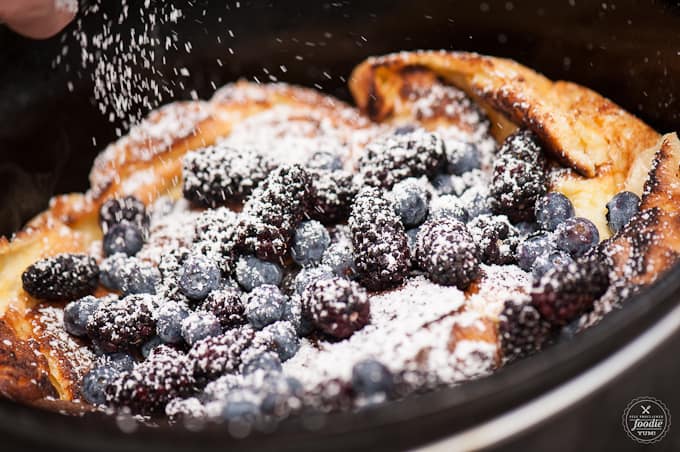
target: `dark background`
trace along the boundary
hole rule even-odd
[[[157,68],[169,86],[183,81],[186,89],[175,88],[176,98],[188,98],[194,88],[203,99],[213,94],[211,82],[218,85],[244,77],[267,81],[267,71],[283,81],[315,86],[349,101],[345,81],[352,68],[367,56],[393,51],[426,48],[466,50],[511,57],[552,77],[577,81],[603,93],[664,132],[680,129],[680,3],[673,1],[624,1],[608,2],[579,0],[535,1],[352,1],[322,2],[318,1],[240,2],[197,0],[191,8],[186,1],[176,2],[186,14],[182,22],[171,27],[161,26],[156,32],[161,35],[173,31],[190,40],[194,51],[164,51],[169,64]],[[44,209],[51,194],[85,190],[92,159],[124,124],[112,124],[99,112],[92,98],[92,83],[88,74],[74,72],[80,63],[79,48],[68,29],[63,36],[42,42],[23,39],[0,26],[0,234],[10,234],[36,213]],[[680,394],[676,389],[680,368],[675,351],[680,345],[678,338],[592,398],[504,448],[523,450],[634,450],[645,449],[630,442],[620,427],[620,413],[631,398],[642,395],[653,395],[665,401],[672,411],[680,405]],[[406,446],[428,439],[429,430],[421,425],[413,432],[402,432]],[[670,436],[653,450],[680,450],[680,436],[672,426]],[[100,29],[103,15],[84,19],[83,27],[94,32]],[[111,17],[117,17],[121,7],[116,0],[106,0],[102,6]],[[29,449],[28,442],[3,436],[3,446]],[[54,69],[51,62],[66,43],[70,50],[64,62]],[[131,19],[125,26],[134,26],[141,1],[129,1]],[[175,76],[175,67],[189,67],[190,78]],[[35,448],[57,450],[55,444],[36,443]],[[75,84],[73,94],[66,89],[67,80]],[[284,74],[278,66],[287,66]]]

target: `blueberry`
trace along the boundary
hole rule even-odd
[[[288,301],[286,296],[282,293],[278,287],[271,285],[263,285],[255,288],[246,296],[246,316],[253,327],[260,329],[281,319],[284,313],[285,306]]]
[[[112,353],[107,353],[103,356],[104,364],[109,366],[113,369],[119,372],[129,371],[133,369],[135,363],[135,359],[130,355],[126,353],[122,352],[116,352]]]
[[[181,325],[182,335],[185,341],[190,345],[192,345],[201,340],[210,337],[216,336],[222,333],[222,329],[218,319],[214,314],[203,311],[197,311],[192,313],[183,320]]]
[[[417,128],[415,125],[411,124],[405,124],[398,127],[393,131],[394,135],[405,135],[414,132]]]
[[[111,290],[119,291],[122,280],[122,267],[127,264],[128,259],[126,255],[122,253],[118,253],[105,258],[100,265],[100,281],[103,286]]]
[[[236,268],[236,277],[238,282],[246,291],[250,291],[259,286],[264,285],[271,285],[278,286],[281,282],[283,274],[280,266],[274,263],[264,261],[252,256],[246,256],[239,259]]]
[[[305,288],[312,283],[320,279],[326,279],[335,276],[333,271],[330,267],[322,266],[307,268],[303,268],[297,275],[294,282],[296,292],[301,295]]]
[[[456,181],[460,178],[446,174],[439,174],[432,179],[432,184],[436,191],[439,195],[458,194],[457,192]]]
[[[555,233],[555,241],[557,248],[567,252],[574,257],[578,257],[583,255],[588,251],[599,243],[599,233],[597,228],[589,219],[578,217],[568,219],[557,227]]]
[[[365,397],[370,397],[383,394],[386,395],[390,394],[393,389],[394,383],[394,379],[389,369],[377,360],[373,359],[368,359],[358,362],[353,366],[351,380],[354,391],[358,394]]]
[[[289,322],[292,324],[300,336],[303,331],[302,328],[302,304],[300,299],[298,295],[288,298],[283,310],[282,320]]]
[[[162,339],[158,336],[155,336],[142,345],[140,350],[143,357],[147,358],[153,349],[160,345],[164,343]]]
[[[256,371],[263,371],[269,373],[280,373],[282,369],[281,362],[277,353],[270,351],[265,351],[263,352],[258,352],[250,354],[244,354],[245,356],[242,361],[241,372],[245,375],[250,374]]]
[[[322,265],[330,268],[338,276],[352,277],[356,272],[356,266],[351,243],[345,242],[340,242],[329,245],[322,258]]]
[[[258,397],[251,390],[243,388],[239,388],[234,390],[227,395],[227,399],[221,414],[224,419],[228,421],[249,424],[254,424],[260,415],[259,407],[257,403]]]
[[[63,315],[64,329],[70,334],[81,337],[87,335],[87,330],[86,328],[88,320],[97,308],[99,300],[93,296],[87,296],[83,298],[69,303],[64,307]]]
[[[483,215],[490,215],[492,212],[488,197],[488,190],[485,189],[478,186],[472,186],[463,192],[460,198],[463,208],[467,211],[469,220]]]
[[[179,288],[180,292],[190,299],[195,301],[204,299],[211,291],[219,288],[221,280],[221,273],[219,267],[210,259],[205,256],[198,254],[188,256],[180,271],[179,282]]]
[[[430,214],[429,218],[435,219],[444,218],[451,218],[465,223],[469,220],[469,215],[460,198],[453,195],[443,195],[436,198],[431,202],[430,209]]]
[[[299,408],[304,390],[302,385],[298,380],[293,377],[281,377],[269,384],[267,388],[267,393],[263,398],[260,406],[263,413],[280,417],[284,417],[293,410]]]
[[[559,250],[553,250],[546,254],[538,256],[534,262],[532,269],[532,274],[535,279],[539,279],[553,268],[560,266],[567,265],[574,262],[573,258],[566,252]]]
[[[538,223],[544,230],[553,231],[557,228],[557,226],[575,215],[574,208],[569,198],[558,192],[551,192],[538,199],[535,205],[535,216]]]
[[[634,193],[627,191],[623,191],[614,196],[607,204],[607,214],[606,216],[609,227],[612,233],[616,233],[622,229],[639,210],[640,198]]]
[[[121,290],[124,295],[133,294],[155,294],[157,287],[161,280],[161,275],[159,270],[148,262],[141,261],[135,258],[128,258],[126,263],[121,270],[121,280],[119,284]]]
[[[525,222],[519,222],[514,225],[519,233],[520,237],[524,238],[529,236],[539,231],[540,227],[537,223],[533,222],[523,221]]]
[[[166,343],[177,343],[183,341],[182,328],[182,322],[189,316],[191,312],[188,307],[181,303],[171,302],[167,302],[157,311],[157,319],[156,330],[159,337]]]
[[[392,196],[395,211],[400,218],[405,227],[409,227],[416,226],[422,223],[425,219],[428,213],[429,205],[429,195],[416,178],[408,178],[398,183],[393,187]]]
[[[103,405],[106,401],[106,388],[119,373],[118,371],[111,366],[104,365],[91,369],[84,377],[81,384],[81,392],[85,400],[92,405]]]
[[[456,142],[452,144],[447,142],[447,156],[448,160],[447,169],[448,174],[461,175],[472,170],[481,168],[480,152],[474,143]]]
[[[299,340],[294,327],[290,322],[284,321],[279,321],[267,326],[263,329],[263,333],[271,336],[270,340],[272,341],[274,348],[280,359],[283,362],[293,357],[297,352],[300,346]]]
[[[339,154],[338,153],[325,150],[321,150],[313,153],[308,162],[307,163],[307,167],[315,169],[333,171],[337,171],[343,169],[343,164]]]
[[[517,261],[520,268],[526,271],[531,271],[535,261],[539,256],[547,254],[554,248],[551,235],[547,233],[537,233],[537,234],[530,236],[518,245],[516,252]]]
[[[316,265],[320,262],[324,252],[330,244],[330,236],[324,225],[317,221],[306,221],[301,223],[295,231],[291,251],[291,255],[294,261],[302,266]]]
[[[406,231],[408,242],[409,249],[411,253],[412,256],[415,256],[417,235],[421,228],[417,226],[417,228],[410,229]]]
[[[103,240],[103,251],[106,256],[110,256],[117,253],[123,253],[129,256],[133,256],[142,248],[144,241],[142,231],[132,223],[126,222],[121,223],[113,224],[104,235]]]

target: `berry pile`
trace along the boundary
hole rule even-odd
[[[415,281],[465,297],[473,297],[489,274],[534,278],[532,289],[495,307],[498,344],[504,363],[532,354],[554,339],[558,330],[588,311],[609,287],[609,265],[599,249],[600,234],[593,222],[579,216],[566,195],[548,191],[548,164],[541,146],[533,134],[523,129],[508,137],[495,156],[480,143],[407,125],[372,141],[358,160],[357,174],[346,171],[349,165],[335,152],[320,145],[306,164],[276,164],[262,154],[220,144],[188,153],[183,160],[183,189],[182,232],[160,232],[171,215],[131,197],[107,200],[100,209],[103,255],[100,262],[84,254],[62,254],[37,261],[21,275],[25,291],[36,298],[67,301],[63,318],[64,330],[88,344],[99,358],[81,382],[81,395],[89,404],[122,407],[143,415],[166,414],[173,420],[218,418],[232,425],[263,423],[312,407],[324,409],[362,407],[440,383],[423,369],[394,372],[393,363],[362,357],[340,378],[332,377],[316,388],[290,377],[290,365],[314,350],[362,341],[380,322],[379,297],[405,289]],[[639,210],[639,197],[623,191],[607,205],[610,230],[619,232]],[[417,305],[405,305],[417,323]],[[447,316],[457,312],[453,303]]]

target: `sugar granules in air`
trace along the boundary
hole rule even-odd
[[[78,0],[54,0],[55,9],[58,11],[62,11],[72,13],[76,13],[79,7]]]
[[[183,12],[172,4],[147,0],[138,8],[126,0],[121,0],[118,16],[112,17],[102,8],[103,0],[96,0],[81,9],[72,32],[62,35],[63,48],[53,61],[54,68],[63,64],[63,69],[78,78],[91,78],[93,85],[93,96],[101,113],[113,122],[119,119],[125,128],[140,121],[145,112],[156,107],[174,94],[174,83],[165,71],[169,70],[164,53],[171,49],[178,49],[181,44],[188,53],[192,47],[186,39],[180,44],[178,34],[171,29],[183,18]],[[77,0],[55,0],[55,8],[74,12],[78,10]],[[80,55],[80,67],[72,68],[64,61],[72,48],[78,48]],[[186,68],[171,68],[175,71],[181,70],[183,75],[189,73]],[[72,90],[74,85],[71,80],[67,86]],[[191,7],[193,2],[187,1],[187,7]],[[117,130],[118,136],[122,135],[122,130]],[[94,25],[95,33],[90,30]]]

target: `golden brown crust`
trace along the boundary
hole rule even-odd
[[[21,275],[26,267],[41,258],[64,252],[85,252],[102,236],[98,223],[98,209],[104,201],[114,196],[134,194],[148,204],[160,196],[167,194],[178,196],[181,179],[181,158],[187,151],[214,143],[218,138],[229,134],[232,126],[255,114],[284,105],[297,109],[315,121],[329,120],[350,130],[370,126],[369,122],[344,103],[307,89],[284,85],[258,85],[246,82],[239,82],[220,89],[210,102],[183,102],[171,104],[151,113],[147,119],[133,128],[127,136],[110,145],[97,157],[90,176],[91,188],[87,193],[56,196],[51,202],[49,209],[36,217],[10,241],[3,237],[0,241],[0,393],[7,397],[30,403],[52,397],[68,401],[78,398],[78,382],[93,358],[59,327],[61,304],[42,302],[31,297],[21,288]],[[67,407],[69,411],[86,409],[72,404]]]
[[[632,286],[642,286],[651,284],[667,270],[680,261],[680,142],[676,134],[668,134],[663,137],[662,143],[654,158],[644,190],[639,214],[605,245],[614,261],[618,279],[623,282]]]
[[[18,400],[73,411],[86,409],[76,404],[62,404],[78,397],[77,382],[91,357],[81,350],[77,341],[60,335],[52,326],[58,323],[59,304],[41,302],[30,297],[21,288],[20,277],[23,270],[37,259],[63,252],[87,251],[101,237],[97,217],[100,205],[112,196],[134,194],[148,204],[161,195],[178,196],[181,177],[181,157],[189,150],[214,143],[218,138],[229,135],[233,126],[256,114],[287,105],[311,123],[329,122],[334,126],[357,130],[376,126],[344,103],[310,90],[281,85],[262,85],[240,82],[220,89],[209,102],[185,102],[163,107],[117,142],[111,145],[97,158],[90,177],[92,188],[87,193],[61,196],[54,199],[47,211],[39,215],[11,241],[0,239],[0,394]],[[553,82],[511,61],[462,53],[420,52],[368,60],[356,69],[350,84],[359,106],[376,121],[395,121],[415,115],[413,93],[421,88],[432,88],[443,81],[462,88],[485,109],[492,121],[492,131],[499,140],[516,128],[516,124],[527,126],[540,135],[553,153],[582,174],[569,176],[579,184],[616,176],[614,187],[632,180],[628,173],[646,174],[652,154],[649,150],[644,159],[638,155],[660,142],[654,131],[604,98],[584,88],[564,82]],[[660,219],[650,222],[651,234],[663,224],[667,232],[666,247],[678,251],[677,243],[670,243],[678,229],[677,216],[667,216],[668,200],[662,202],[665,187],[672,178],[665,151],[675,156],[677,146],[672,143],[661,147],[652,177],[658,184],[650,184],[644,204]],[[464,129],[474,125],[466,119],[474,106],[450,114],[446,109],[437,111],[430,117],[414,117],[430,127],[442,122]],[[453,339],[461,339],[472,333],[476,340],[495,342],[490,326],[481,337],[470,331],[454,331]],[[667,259],[660,262],[659,269],[668,263]],[[61,399],[56,402],[44,402],[50,398]]]
[[[400,89],[409,72],[416,68],[425,68],[447,82],[463,90],[483,106],[494,122],[501,112],[513,123],[530,129],[541,137],[548,150],[557,158],[584,176],[593,177],[613,166],[624,164],[628,167],[639,151],[656,145],[659,137],[654,130],[604,97],[584,87],[568,82],[559,81],[555,82],[513,61],[463,52],[423,51],[410,53],[399,53],[376,58],[370,58],[355,69],[350,80],[350,88],[360,108],[373,119],[379,121],[403,114],[404,97]],[[496,128],[501,137],[504,133]]]

